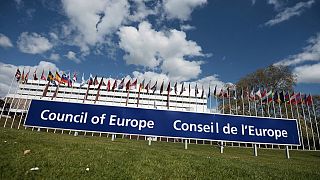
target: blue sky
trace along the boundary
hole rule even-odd
[[[6,93],[13,75],[17,67],[28,69],[38,68],[38,75],[44,69],[75,72],[88,78],[89,74],[115,78],[129,77],[156,81],[167,80],[183,82],[198,82],[207,86],[217,84],[221,86],[228,82],[234,83],[247,74],[272,64],[281,64],[290,67],[298,78],[298,83],[295,89],[306,93],[320,94],[320,2],[315,0],[296,1],[292,0],[243,0],[239,1],[217,0],[208,1],[204,0],[138,1],[95,0],[91,1],[81,0],[65,0],[59,1],[37,0],[32,1],[14,0],[1,0],[0,7],[0,90],[1,97]]]

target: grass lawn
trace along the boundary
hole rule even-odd
[[[320,152],[312,152],[290,151],[291,159],[286,159],[284,150],[274,150],[258,149],[258,157],[252,156],[253,152],[250,148],[236,148],[226,147],[223,155],[221,154],[219,148],[211,145],[198,145],[192,144],[188,146],[188,150],[184,150],[184,144],[180,143],[152,142],[152,146],[148,146],[148,141],[123,139],[119,138],[112,142],[111,138],[101,137],[88,137],[80,136],[76,137],[65,134],[57,134],[5,128],[0,127],[0,179],[108,179],[237,179],[320,179]],[[28,149],[32,151],[24,156],[24,151]],[[38,171],[30,171],[34,167],[39,167]]]

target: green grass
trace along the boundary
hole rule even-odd
[[[112,179],[320,179],[320,173],[319,169],[320,161],[320,152],[312,152],[290,151],[291,159],[286,159],[284,150],[273,150],[259,149],[257,157],[252,156],[252,149],[246,148],[236,148],[226,147],[224,154],[220,154],[219,148],[211,145],[197,145],[193,144],[188,146],[188,150],[184,150],[184,144],[179,143],[153,142],[149,147],[147,141],[123,139],[119,138],[112,142],[110,138],[102,137],[88,137],[80,136],[76,137],[65,134],[57,134],[5,128],[0,128],[0,179]],[[32,152],[24,156],[23,151],[29,148]],[[29,171],[33,167],[39,167],[39,171]],[[86,172],[86,168],[91,169]]]

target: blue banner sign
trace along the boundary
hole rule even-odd
[[[184,138],[211,140],[216,140],[236,142],[242,142],[268,144],[293,145],[300,145],[300,141],[297,121],[293,119],[284,119],[228,115],[204,113],[185,112],[165,110],[148,109],[125,107],[73,103],[37,100],[32,100],[26,121],[24,126],[31,126],[84,131],[101,132],[141,135]]]

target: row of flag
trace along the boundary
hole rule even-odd
[[[260,101],[265,104],[274,102],[278,103],[299,104],[303,104],[310,105],[314,102],[312,102],[312,97],[309,93],[309,95],[298,93],[293,92],[290,94],[289,92],[281,91],[266,90],[265,88],[264,90],[258,89],[256,92],[253,88],[250,93],[249,90],[245,90],[241,89],[238,95],[236,89],[229,90],[231,88],[221,89],[219,93],[217,91],[216,87],[215,87],[213,95],[218,98],[232,98],[230,97],[237,99],[237,98],[246,99],[250,101]]]
[[[253,88],[250,93],[248,88],[245,90],[241,89],[239,93],[237,93],[236,89],[228,87],[226,88],[221,88],[218,93],[217,86],[216,85],[212,95],[216,98],[238,98],[247,99],[250,101],[260,101],[264,104],[274,102],[280,103],[299,104],[303,103],[308,105],[312,105],[312,98],[310,94],[307,96],[306,94],[296,93],[289,94],[289,92],[279,91],[275,91],[271,90],[267,91],[266,89],[262,90],[259,88],[256,92]],[[148,94],[150,90],[154,94],[157,89],[157,81],[152,85],[150,80],[146,85],[144,80],[138,84],[138,80],[136,79],[132,81],[130,80],[125,81],[124,77],[118,85],[117,79],[112,83],[109,78],[107,85],[103,80],[104,78],[102,77],[99,83],[97,76],[93,77],[91,73],[88,80],[85,80],[83,73],[81,80],[82,80],[80,86],[87,84],[88,85],[87,94],[91,85],[98,86],[98,94],[102,86],[106,86],[106,91],[115,91],[115,89],[124,89],[128,92],[133,89],[136,89],[139,85],[139,92],[144,89]],[[70,73],[62,73],[62,76],[56,71],[54,75],[50,70],[46,78],[45,74],[43,69],[40,79],[42,80],[46,80],[56,86],[62,84],[71,87],[74,82],[77,82],[77,75],[78,74],[74,73],[72,79]],[[165,89],[164,84],[163,80],[159,90],[161,95],[166,89],[166,91],[169,97],[170,92],[174,90],[175,95],[182,95],[186,88],[183,82],[179,90],[177,81],[172,88],[170,81]],[[24,83],[28,81],[30,70],[25,74],[23,69],[22,74],[18,68],[15,75],[17,81]],[[198,84],[196,84],[195,89],[194,96],[197,97],[199,93]],[[33,80],[38,80],[37,73],[37,68],[33,74]],[[200,97],[204,99],[205,91],[202,85],[202,92]],[[206,97],[210,98],[211,94],[210,86]],[[191,85],[189,82],[189,96],[191,96]]]

